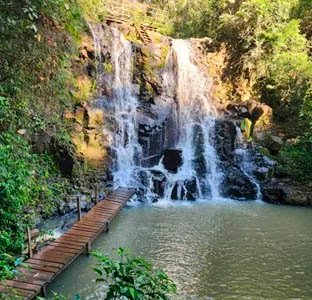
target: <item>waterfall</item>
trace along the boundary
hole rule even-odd
[[[230,137],[224,145],[223,127],[231,121],[223,120],[219,115],[211,95],[212,91],[213,81],[195,62],[195,57],[191,42],[186,40],[172,40],[172,44],[162,76],[162,93],[150,106],[150,111],[146,110],[147,105],[140,100],[138,85],[134,83],[135,69],[133,48],[131,43],[116,28],[109,28],[110,32],[91,26],[94,35],[95,53],[99,64],[98,68],[99,106],[104,109],[107,122],[103,132],[109,145],[109,152],[112,159],[111,168],[114,186],[135,187],[138,191],[138,199],[147,202],[179,200],[216,199],[230,195],[239,194],[241,181],[247,186],[248,197],[256,192],[259,200],[261,196],[260,186],[253,175],[250,162],[249,152],[241,147],[235,151],[228,148],[237,134],[230,132]],[[111,63],[112,71],[108,74],[104,71],[103,64]],[[155,120],[155,131],[151,131],[151,138],[145,127],[153,126]],[[156,119],[148,119],[150,115],[157,115]],[[145,162],[150,157],[154,157],[152,162]],[[107,36],[110,36],[110,43],[107,47]],[[153,138],[153,133],[157,138],[152,141],[147,139]],[[145,124],[145,119],[152,120]],[[236,187],[231,188],[234,183]],[[168,113],[167,118],[164,112]]]
[[[190,41],[182,40],[173,40],[172,45],[172,51],[168,61],[167,68],[163,77],[166,90],[170,90],[169,94],[172,94],[173,85],[177,99],[177,108],[172,112],[176,115],[176,126],[175,130],[178,136],[178,141],[175,148],[182,153],[182,163],[177,172],[171,172],[167,170],[164,165],[164,158],[160,160],[159,164],[145,171],[148,183],[147,194],[149,199],[154,199],[161,189],[161,196],[166,202],[168,199],[183,200],[194,200],[198,198],[211,198],[215,199],[219,197],[219,187],[222,174],[218,169],[218,157],[214,146],[215,124],[215,120],[218,114],[213,104],[210,93],[212,85],[212,80],[206,77],[192,61],[192,55]],[[174,65],[172,57],[176,57],[176,62]]]
[[[262,200],[261,186],[254,176],[253,174],[253,170],[255,169],[253,162],[252,156],[250,152],[247,148],[245,143],[244,142],[243,135],[241,131],[237,126],[236,128],[237,133],[236,138],[236,142],[238,146],[238,147],[235,151],[236,156],[239,160],[239,162],[240,168],[243,173],[250,181],[255,187],[256,189],[256,199],[254,200]]]
[[[115,187],[120,186],[126,186],[124,187],[135,185],[133,181],[133,175],[136,169],[140,164],[140,158],[141,148],[138,142],[138,134],[136,118],[138,105],[139,105],[138,100],[134,95],[132,87],[132,47],[130,42],[126,40],[122,34],[116,29],[112,28],[112,62],[114,70],[113,83],[112,89],[113,95],[111,100],[113,104],[113,113],[115,124],[114,140],[112,149],[115,154],[114,171],[114,183]]]
[[[195,177],[200,188],[198,192],[200,196],[207,196],[206,189],[210,190],[212,199],[219,197],[219,192],[218,188],[222,174],[218,171],[217,164],[218,158],[213,143],[215,120],[217,116],[217,112],[213,104],[210,93],[212,86],[212,79],[206,77],[192,61],[192,56],[190,42],[185,40],[173,40],[173,49],[177,56],[178,71],[177,86],[177,92],[179,107],[179,133],[180,139],[178,147],[182,149],[183,157],[183,163],[178,176],[183,179],[187,179],[190,175]],[[197,171],[195,165],[198,154],[200,155],[206,169],[204,176]]]

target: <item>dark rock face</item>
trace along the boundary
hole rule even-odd
[[[70,178],[72,175],[75,162],[74,158],[70,152],[69,153],[69,149],[64,148],[63,146],[58,143],[58,141],[53,138],[52,137],[51,150],[52,152],[63,176]]]
[[[274,179],[262,185],[263,201],[270,203],[277,204],[285,204],[301,206],[312,206],[312,186],[305,186],[307,187],[295,185],[291,182],[286,180],[287,181],[282,181]]]
[[[175,147],[178,137],[176,122],[172,113],[174,108],[170,105],[158,106],[154,105],[151,107],[145,107],[138,114],[137,120],[139,127],[139,143],[141,144],[143,151],[143,166],[147,167],[151,167],[157,164],[162,156],[165,149]]]
[[[166,176],[161,172],[159,171],[151,170],[153,185],[152,192],[157,195],[161,197],[164,197],[165,188],[167,180]]]
[[[271,122],[272,117],[273,113],[272,112],[272,108],[267,105],[263,104],[258,101],[254,100],[247,100],[247,101],[240,103],[232,103],[227,106],[227,110],[233,118],[246,118],[250,119],[253,123],[254,124],[259,120],[262,118],[264,122],[268,122],[267,123]]]
[[[204,155],[205,155],[205,151],[204,147],[205,147],[204,133],[202,127],[198,125],[195,125],[193,129],[193,136],[194,134],[193,142],[195,146],[195,157],[193,162],[194,164],[194,168],[196,172],[198,177],[202,178],[207,172],[208,165],[207,167],[206,162]]]
[[[191,179],[188,179],[184,181],[177,181],[172,191],[171,198],[173,200],[184,200],[195,201],[198,195],[197,190],[196,178],[192,177]]]
[[[236,141],[237,134],[237,130],[234,122],[229,120],[224,120],[218,119],[220,120],[216,120],[215,129],[215,148],[217,152],[220,159],[220,160],[225,161],[233,160],[234,158],[234,153]]]
[[[224,175],[221,180],[220,191],[221,196],[241,200],[248,200],[257,199],[258,191],[257,183],[259,184],[273,175],[275,167],[275,162],[262,155],[253,143],[242,143],[238,144],[237,137],[237,128],[234,122],[230,120],[217,120],[215,127],[215,147],[220,161],[219,164],[220,169],[223,171]],[[245,113],[248,113],[246,109]]]
[[[169,171],[176,174],[179,168],[183,163],[182,152],[182,150],[178,149],[166,149],[164,152],[163,164],[165,168]]]
[[[245,175],[243,171],[238,167],[229,165],[227,169],[226,174],[223,180],[220,187],[220,193],[222,197],[230,198],[238,200],[252,200],[257,198],[257,189],[255,185],[247,175]]]

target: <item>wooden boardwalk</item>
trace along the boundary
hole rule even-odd
[[[102,201],[95,206],[66,232],[62,236],[50,243],[26,262],[27,267],[18,267],[19,274],[12,280],[6,280],[0,284],[0,292],[10,295],[17,295],[19,299],[31,300],[38,296],[44,296],[46,293],[46,286],[61,273],[83,253],[89,253],[91,249],[91,245],[96,238],[103,232],[108,231],[110,222],[114,219],[121,209],[125,206],[127,202],[135,193],[135,189],[119,188],[108,196]]]

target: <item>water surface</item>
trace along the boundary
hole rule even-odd
[[[259,202],[238,202],[227,200],[221,200],[186,205],[130,208],[123,210],[114,222],[108,235],[102,235],[95,243],[93,248],[99,250],[108,255],[112,255],[119,246],[133,249],[135,254],[142,255],[160,267],[165,269],[178,285],[178,294],[173,298],[178,300],[225,299],[312,299],[312,209],[270,205]],[[50,289],[68,295],[79,294],[89,300],[103,299],[103,288],[94,284],[95,275],[91,268],[95,262],[92,257],[82,256],[52,284]]]

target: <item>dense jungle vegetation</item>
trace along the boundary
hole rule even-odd
[[[12,267],[22,261],[15,256],[23,251],[26,227],[34,224],[38,216],[49,216],[53,212],[58,199],[70,188],[70,180],[62,175],[55,161],[52,149],[37,149],[35,140],[47,134],[56,148],[74,152],[70,137],[70,126],[63,117],[63,113],[66,109],[71,110],[93,93],[93,84],[81,85],[73,67],[82,36],[88,31],[87,20],[102,21],[105,14],[105,7],[101,0],[9,0],[0,2],[0,270],[0,278],[12,275]],[[278,158],[288,169],[293,170],[294,177],[307,181],[311,180],[312,150],[312,54],[311,46],[312,28],[312,2],[307,0],[200,0],[158,1],[147,1],[168,10],[172,17],[171,35],[177,37],[210,37],[218,42],[226,45],[229,55],[227,68],[234,83],[242,78],[246,80],[255,98],[270,105],[274,110],[276,121],[295,141],[284,149]]]

